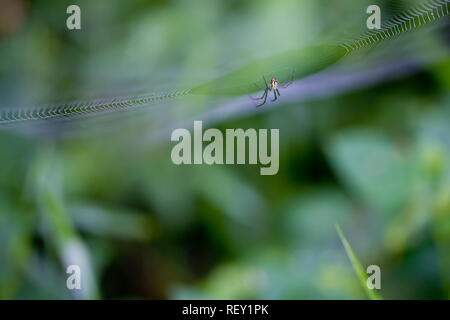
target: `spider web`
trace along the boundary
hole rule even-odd
[[[31,125],[45,126],[50,122],[55,122],[94,118],[99,115],[109,114],[124,111],[143,109],[153,105],[159,105],[163,103],[191,96],[193,91],[195,92],[197,88],[189,88],[181,90],[174,89],[161,92],[151,92],[144,94],[113,97],[105,97],[96,99],[48,104],[24,107],[0,108],[0,128],[22,128]],[[365,33],[354,39],[348,39],[337,42],[334,46],[345,50],[345,56],[351,56],[360,51],[370,50],[386,41],[390,43],[401,36],[429,25],[435,25],[439,29],[446,28],[448,24],[449,8],[448,9],[449,0],[428,0],[419,5],[396,15],[383,24],[381,29]],[[202,116],[214,115],[217,119],[254,111],[253,105],[245,98],[240,100],[236,97],[240,103],[235,103],[229,100],[218,109],[201,112]],[[319,67],[310,74],[325,74],[319,69],[330,70],[332,76],[334,68],[327,68],[331,65],[325,63],[322,67],[320,59],[316,57],[316,61],[319,61]],[[308,81],[314,84],[315,78],[303,73],[297,80],[302,80],[302,85],[308,85]],[[327,90],[322,81],[321,94],[325,91],[333,92],[341,90],[332,85]],[[356,61],[345,64],[344,71],[353,68]],[[364,81],[357,77],[351,82],[353,86]],[[212,80],[213,86],[218,83],[222,86],[220,78]],[[296,93],[287,96],[287,100],[300,96]],[[383,76],[377,75],[376,79],[387,78],[388,69]],[[293,86],[292,92],[296,90],[300,93],[299,87]],[[241,105],[238,111],[233,105]],[[229,111],[224,111],[225,106],[229,107]],[[343,65],[340,61],[336,65]],[[253,83],[249,79],[247,84]],[[342,59],[348,62],[347,57]],[[441,25],[436,23],[444,21]],[[243,103],[247,108],[242,108]],[[242,96],[246,91],[242,90]]]

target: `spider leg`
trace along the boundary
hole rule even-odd
[[[256,87],[256,88],[260,90],[264,90],[264,89],[260,87],[255,83],[252,84]]]
[[[283,84],[279,85],[283,88],[286,88],[292,84],[294,79],[295,69],[294,69],[292,73],[291,80],[292,81],[288,82],[289,80],[289,76],[288,76],[286,81]]]
[[[267,81],[264,76],[262,76],[265,86],[264,91],[261,97],[256,98],[251,96],[247,90],[246,88],[245,90],[249,98],[254,101],[260,100],[264,99],[265,100],[261,103],[256,105],[256,107],[259,107],[265,104],[268,96],[269,90],[270,89]],[[253,83],[255,87],[261,90],[263,90],[263,89],[259,87],[256,83]],[[275,101],[276,99],[276,95],[274,91],[275,97]],[[274,101],[273,99],[272,101]]]
[[[280,84],[280,87],[286,88],[291,85],[291,84],[294,80],[295,69],[293,70],[292,71],[291,81],[289,81],[289,75],[287,75],[286,80],[286,81]]]
[[[245,90],[247,94],[250,99],[255,101],[263,99],[263,98],[265,94],[264,92],[263,95],[260,97],[256,98],[251,96],[249,92],[248,92],[246,88]]]
[[[266,90],[264,89],[268,88],[268,84],[267,81],[266,81],[264,76],[262,76],[263,78],[264,84],[264,88],[262,88],[257,85],[258,84],[254,82],[253,84],[257,89],[262,90]],[[258,100],[263,98],[264,97],[264,93],[260,98],[257,98]]]
[[[264,101],[260,104],[255,106],[258,107],[259,107],[265,104],[267,99],[268,93],[268,88],[266,88],[264,92]]]
[[[268,83],[263,75],[262,77],[264,81],[265,87],[268,88],[269,87]]]
[[[277,100],[277,91],[275,90],[273,91],[274,97],[274,99],[271,99],[272,102]]]
[[[281,87],[287,83],[288,83],[289,79],[289,75],[287,75],[286,81],[282,83],[279,83],[280,88]]]

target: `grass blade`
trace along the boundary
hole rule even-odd
[[[372,290],[367,287],[367,279],[368,277],[363,267],[357,258],[351,247],[349,243],[345,237],[339,225],[337,223],[335,226],[338,234],[355,271],[360,282],[369,299],[374,300],[382,300],[382,298],[376,291]]]

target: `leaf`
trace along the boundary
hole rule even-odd
[[[339,175],[343,183],[349,187],[356,195],[360,197],[373,208],[382,210],[382,212],[388,214],[395,211],[402,206],[409,196],[411,185],[411,164],[408,158],[404,159],[401,153],[390,138],[380,133],[370,130],[346,130],[331,140],[327,152],[333,166]]]
[[[97,235],[110,237],[118,239],[141,241],[145,242],[152,239],[155,228],[151,219],[148,215],[132,211],[119,208],[112,208],[89,202],[75,203],[69,207],[69,215],[75,226],[80,229]]]
[[[369,299],[374,300],[380,300],[383,298],[374,291],[375,290],[370,290],[367,286],[367,280],[368,278],[362,265],[358,260],[349,243],[345,237],[339,225],[337,223],[335,226],[338,234],[349,258],[364,290],[366,293]]]
[[[253,84],[255,83],[261,87],[265,87],[263,76],[268,80],[275,76],[280,82],[291,80],[292,73],[294,70],[294,80],[299,79],[322,70],[328,67],[336,62],[345,55],[346,51],[344,48],[336,45],[322,45],[320,46],[314,46],[288,51],[258,60],[246,66],[232,72],[222,77],[206,83],[192,89],[189,93],[198,94],[225,95],[240,95],[244,94],[246,89],[249,92],[255,92],[260,90]]]
[[[307,241],[311,245],[323,246],[333,240],[332,226],[328,225],[323,221],[338,221],[342,222],[350,220],[353,210],[352,205],[341,191],[330,188],[324,188],[319,190],[301,195],[296,195],[289,206],[286,211],[286,216],[283,222],[283,232],[289,241],[298,246],[304,245]]]

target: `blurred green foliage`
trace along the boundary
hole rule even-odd
[[[26,135],[6,129],[0,132],[0,298],[154,298],[348,299],[366,298],[334,228],[338,222],[363,266],[378,264],[382,271],[382,296],[387,299],[450,298],[450,62],[449,58],[408,77],[339,96],[305,103],[286,103],[281,107],[221,123],[218,128],[280,128],[280,170],[277,176],[261,177],[254,166],[174,166],[170,159],[170,139],[166,137],[157,145],[148,143],[147,126],[163,127],[165,119],[177,116],[165,108],[147,111],[159,115],[154,122],[72,139],[58,139],[58,130],[49,135]],[[82,31],[70,32],[65,29],[65,9],[70,1],[15,1],[21,4],[11,23],[0,31],[0,103],[2,107],[53,101],[62,97],[86,98],[97,92],[118,93],[197,85],[264,57],[336,38],[345,30],[364,31],[367,5],[374,1],[176,1],[111,0],[78,1],[82,9]],[[66,266],[72,263],[81,265],[86,287],[75,295],[66,288]],[[402,2],[382,1],[383,8],[401,8]]]

